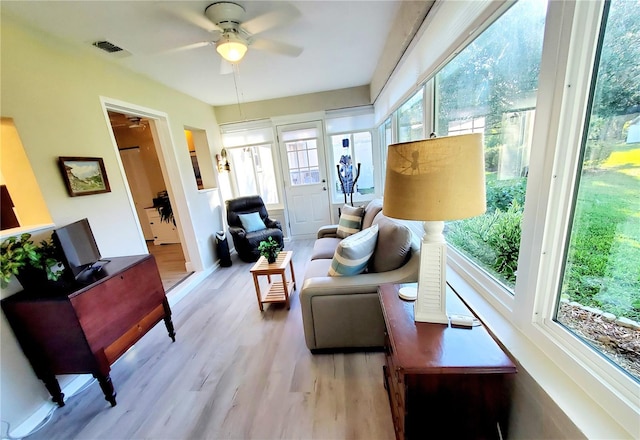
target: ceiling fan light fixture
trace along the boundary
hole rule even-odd
[[[216,44],[216,50],[224,59],[232,63],[239,62],[244,56],[248,47],[245,41],[239,37],[235,33],[225,32]]]

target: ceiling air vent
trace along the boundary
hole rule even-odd
[[[109,53],[113,53],[122,51],[123,49],[107,41],[97,41],[92,43],[92,45],[96,47]]]

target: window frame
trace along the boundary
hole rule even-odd
[[[255,121],[221,125],[220,130],[221,139],[223,148],[228,150],[234,148],[259,147],[269,145],[272,159],[276,190],[278,197],[278,203],[274,204],[270,203],[264,203],[268,211],[284,210],[284,203],[283,199],[284,195],[282,187],[283,177],[278,152],[277,138],[274,126],[270,120],[260,120]],[[259,133],[260,137],[253,142],[239,142],[228,146],[225,137],[237,135],[250,136],[255,133]],[[232,163],[229,175],[229,184],[232,197],[239,197],[237,182],[238,176]],[[255,162],[254,164],[254,177],[255,175]]]
[[[563,261],[576,180],[589,91],[605,0],[589,2],[549,2],[546,16],[535,121],[518,265],[519,271],[513,296],[491,277],[449,246],[447,282],[467,303],[533,378],[587,437],[629,437],[637,434],[640,414],[640,384],[560,324],[553,320],[560,281],[560,268]],[[506,5],[475,29],[472,36],[450,54],[448,61],[510,8]],[[395,106],[391,116],[393,141],[397,142],[397,110]],[[435,99],[432,95],[424,104],[425,116]],[[413,96],[424,83],[419,84],[403,96]],[[383,118],[378,128],[381,134],[387,119]],[[435,76],[433,72],[422,76],[428,80]]]
[[[508,320],[506,332],[521,332],[563,371],[570,371],[571,379],[598,405],[631,434],[637,429],[639,384],[570,331],[553,320],[565,251],[564,244],[568,238],[580,153],[597,44],[603,13],[603,2],[550,2],[548,6],[532,147],[518,264],[519,270],[513,297],[506,296],[499,284],[486,274],[478,270],[450,247],[450,264],[461,280],[460,284],[452,283],[454,289],[470,297],[469,286]],[[595,423],[584,414],[573,414],[568,406],[562,405],[568,416],[578,421],[578,426]],[[562,391],[545,386],[544,381],[538,381],[551,396],[563,401]]]

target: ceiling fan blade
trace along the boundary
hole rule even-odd
[[[224,75],[233,73],[233,65],[229,62],[223,58],[219,58],[221,59],[220,70],[220,75]]]
[[[296,46],[290,45],[286,43],[260,38],[259,39],[255,39],[250,43],[250,47],[255,49],[267,51],[274,53],[292,57],[297,57],[303,52],[303,48]]]
[[[207,46],[212,45],[212,41],[203,41],[194,43],[183,46],[170,49],[162,51],[155,55],[163,55],[177,53],[186,51],[196,49]]]
[[[188,22],[209,32],[217,31],[222,32],[222,29],[202,14],[198,12],[190,10],[184,8],[184,5],[166,4],[162,2],[156,3],[159,5],[170,13]]]
[[[269,12],[242,23],[241,27],[250,34],[254,35],[279,26],[285,25],[300,16],[300,12],[296,9],[292,7],[284,8]]]

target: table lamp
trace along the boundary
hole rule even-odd
[[[415,299],[414,310],[415,321],[448,324],[449,320],[446,311],[446,243],[443,232],[445,220],[457,220],[483,214],[486,210],[484,151],[481,134],[467,134],[388,145],[388,151],[383,206],[383,214],[393,218],[423,221],[424,233],[422,237],[418,288],[403,287],[398,294],[404,299]]]

